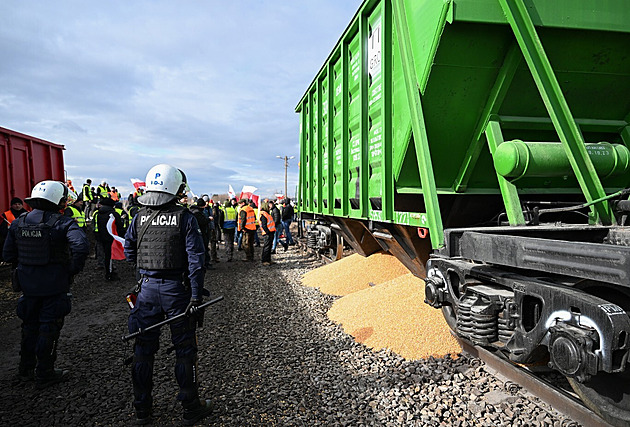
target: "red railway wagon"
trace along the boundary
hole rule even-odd
[[[8,129],[0,127],[0,211],[8,209],[11,198],[16,197],[23,199],[29,196],[32,188],[38,182],[49,179],[65,182],[65,174],[63,156],[64,146]]]

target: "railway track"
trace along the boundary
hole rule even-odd
[[[490,351],[480,347],[473,346],[470,342],[457,338],[464,352],[483,361],[490,370],[512,382],[521,386],[559,412],[584,426],[604,427],[611,426],[587,407],[573,394],[548,382],[528,369],[514,364]]]

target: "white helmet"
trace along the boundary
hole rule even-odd
[[[139,198],[139,203],[150,206],[157,206],[171,201],[178,198],[183,197],[187,191],[186,177],[182,170],[166,164],[160,164],[151,168],[148,172],[145,179],[146,187],[146,194]]]
[[[47,180],[39,183],[32,189],[31,196],[24,201],[36,208],[37,201],[44,200],[49,202],[58,207],[64,207],[68,196],[68,188],[62,183],[58,181]]]

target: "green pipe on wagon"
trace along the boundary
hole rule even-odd
[[[522,178],[537,177],[555,177],[572,175],[573,173],[569,160],[562,144],[555,142],[526,142],[519,140],[511,140],[499,145],[494,156],[494,165],[498,174],[513,182]],[[599,177],[603,179],[612,176],[627,174],[630,169],[630,150],[623,145],[604,142],[585,144],[587,153]]]

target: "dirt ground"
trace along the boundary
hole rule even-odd
[[[0,270],[0,332],[3,344],[0,348],[0,357],[3,362],[0,371],[0,425],[50,426],[87,425],[128,425],[133,422],[132,393],[129,368],[122,362],[132,354],[132,343],[123,343],[121,338],[127,331],[127,319],[129,311],[125,296],[134,285],[132,266],[124,261],[114,261],[115,268],[121,280],[113,282],[105,282],[103,270],[97,268],[97,261],[90,256],[83,272],[76,277],[72,289],[72,312],[66,317],[58,348],[57,367],[71,370],[70,380],[44,390],[37,390],[32,382],[20,382],[16,377],[19,360],[20,322],[15,313],[18,294],[11,291],[8,267]],[[223,243],[219,249],[220,262],[206,274],[205,287],[211,291],[211,298],[224,294],[225,300],[207,310],[205,327],[198,331],[200,354],[199,371],[202,396],[215,397],[226,392],[215,389],[218,382],[225,382],[214,363],[229,364],[224,358],[236,335],[230,334],[228,324],[235,320],[230,312],[241,298],[238,294],[235,284],[256,283],[269,274],[272,280],[284,281],[279,272],[291,268],[301,257],[301,251],[295,247],[276,256],[277,264],[267,267],[260,265],[260,247],[255,248],[255,263],[243,262],[245,252],[234,250],[234,261],[228,264]],[[154,377],[155,425],[177,425],[181,419],[181,409],[175,399],[177,388],[173,372],[175,352],[167,352],[170,345],[170,335],[167,328],[162,328],[161,349],[157,353]],[[210,382],[214,384],[215,390],[210,390],[206,385]],[[223,425],[239,425],[229,421]],[[207,381],[213,376],[216,381]],[[224,371],[230,367],[222,366]]]

